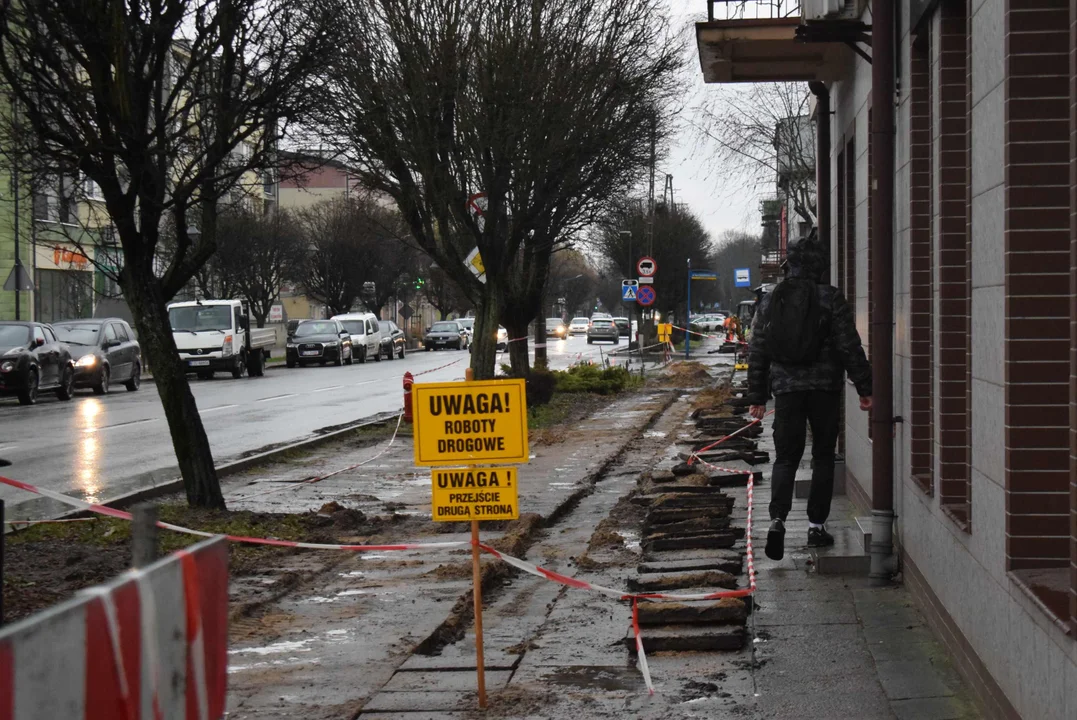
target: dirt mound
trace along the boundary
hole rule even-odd
[[[701,363],[694,361],[680,361],[671,364],[666,370],[662,381],[663,385],[675,387],[696,387],[709,384],[713,379]]]

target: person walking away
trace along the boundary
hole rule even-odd
[[[820,281],[826,268],[825,252],[812,235],[790,248],[786,264],[786,276],[771,293],[762,298],[752,324],[748,363],[750,415],[759,421],[765,416],[767,399],[774,397],[773,432],[776,456],[772,472],[770,519],[765,555],[779,561],[784,555],[785,522],[792,505],[796,472],[804,452],[807,424],[811,426],[813,468],[807,508],[809,523],[807,545],[812,548],[832,545],[834,540],[825,528],[833,493],[835,450],[838,437],[845,373],[856,387],[861,410],[871,410],[872,373],[849,305],[840,290]]]

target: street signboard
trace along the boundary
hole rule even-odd
[[[519,517],[517,470],[513,467],[470,468],[434,469],[432,476],[432,517],[433,521],[454,522],[474,520],[513,520]]]
[[[270,306],[268,321],[274,323],[283,322],[283,306],[280,304],[275,304]]]
[[[642,277],[653,277],[657,271],[657,265],[655,260],[649,256],[645,256],[640,258],[637,264],[638,275]]]
[[[657,333],[659,342],[665,343],[670,341],[672,333],[672,323],[659,323],[657,326]]]
[[[638,280],[638,284],[654,284],[654,277],[641,276]]]
[[[750,268],[737,268],[734,270],[735,276],[735,287],[741,288],[742,287],[750,287],[751,283],[750,276]]]
[[[644,285],[639,287],[637,294],[637,300],[638,304],[645,307],[650,306],[656,301],[656,294],[652,286],[648,285]]]
[[[415,464],[421,466],[445,466],[493,463],[527,463],[529,459],[524,379],[511,379],[459,383],[419,383],[412,387],[414,414],[414,442]]]
[[[624,281],[622,285],[622,302],[631,301],[635,301],[637,297],[637,290],[638,286],[634,281]]]
[[[485,268],[480,253],[479,248],[475,247],[464,260],[465,264],[469,269],[477,278],[481,282],[486,283]]]
[[[717,281],[717,275],[714,271],[708,270],[693,270],[691,273],[691,280],[712,281]]]

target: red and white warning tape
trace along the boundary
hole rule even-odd
[[[462,361],[465,358],[459,358],[444,365],[423,371],[414,374],[413,377],[417,377],[444,369],[452,366]]]
[[[689,334],[712,339],[721,339],[721,336],[712,334],[693,331],[683,327],[673,325],[672,328],[683,331]]]
[[[230,541],[251,544],[324,550],[365,551],[395,551],[468,548],[472,544],[468,541],[383,545],[331,544],[305,542],[231,535],[225,535]],[[120,519],[131,520],[132,516],[128,512],[89,502],[60,493],[6,477],[0,476],[0,483],[53,499],[84,510]],[[201,537],[215,537],[219,534],[186,528],[159,520],[156,525],[163,529]]]
[[[738,435],[758,423],[762,423],[762,419],[754,419],[744,426],[737,430],[700,449],[693,452],[686,462],[690,465],[697,461],[703,462],[698,456],[699,453],[705,452],[717,446]],[[773,409],[765,413],[764,418],[774,413]]]

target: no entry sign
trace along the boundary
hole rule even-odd
[[[648,285],[641,285],[637,292],[637,300],[638,304],[645,307],[650,306],[656,301],[656,294],[652,286]]]
[[[513,379],[462,383],[422,383],[413,386],[415,464],[422,466],[444,466],[495,463],[527,463],[529,456],[527,433],[525,389],[524,379]]]

